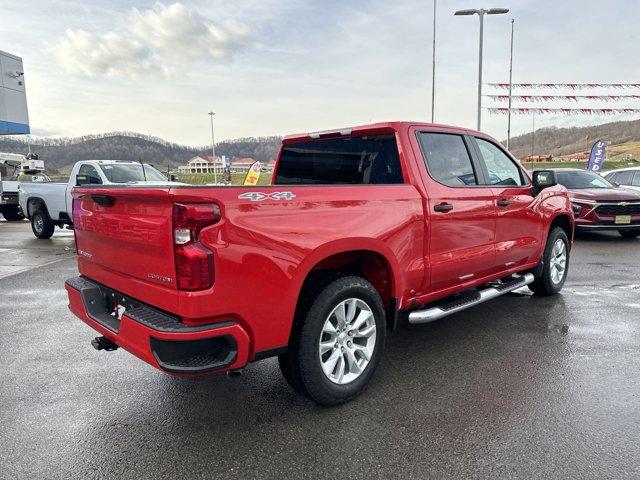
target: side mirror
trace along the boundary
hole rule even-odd
[[[178,180],[178,179],[177,175],[173,174],[170,174],[169,177],[169,181],[174,182]]]
[[[85,185],[90,183],[90,181],[87,175],[77,175],[76,178],[76,186],[80,186]]]
[[[556,174],[556,172],[552,170],[535,170],[532,175],[532,181],[534,192],[537,195],[541,191],[546,188],[554,186],[558,184]]]

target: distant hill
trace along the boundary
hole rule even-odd
[[[58,171],[68,173],[70,165],[79,160],[90,159],[113,159],[143,161],[165,170],[168,164],[174,168],[196,155],[210,155],[210,146],[192,147],[171,143],[159,138],[131,132],[112,132],[72,138],[43,138],[31,139],[31,150],[45,161],[47,173],[54,174]],[[599,137],[608,140],[614,145],[628,144],[632,146],[640,143],[640,120],[614,122],[595,126],[566,128],[549,127],[535,130],[535,154],[559,155],[584,151]],[[216,143],[216,154],[236,158],[250,157],[264,162],[274,158],[281,141],[281,137],[273,137],[242,138]],[[26,138],[15,137],[0,137],[0,152],[26,153],[28,149]],[[531,153],[532,134],[528,133],[511,139],[510,149],[517,157],[521,158]],[[620,149],[635,156],[638,148]]]
[[[192,147],[171,143],[159,138],[131,132],[112,132],[72,138],[47,138],[31,139],[31,151],[38,154],[40,159],[44,160],[47,172],[68,171],[68,167],[77,161],[88,159],[110,159],[143,161],[164,169],[170,164],[173,168],[184,163],[195,155],[211,155],[211,146]],[[280,137],[261,137],[257,138],[243,138],[216,143],[216,155],[225,155],[231,158],[251,157],[261,161],[267,161],[274,158],[281,139]],[[26,153],[28,149],[26,138],[16,137],[0,137],[0,152]]]
[[[601,138],[610,141],[612,145],[618,145],[630,142],[640,141],[640,120],[613,122],[599,125],[583,127],[563,128],[551,127],[535,130],[535,154],[563,155],[587,150],[597,139]],[[531,154],[532,140],[532,132],[510,139],[510,150],[518,159]]]

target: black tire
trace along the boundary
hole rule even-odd
[[[31,224],[32,230],[35,236],[40,239],[46,239],[50,238],[54,234],[55,226],[45,209],[41,208],[33,213],[31,217]]]
[[[280,356],[280,366],[287,382],[297,391],[307,396],[318,404],[329,406],[345,403],[360,394],[373,375],[382,355],[386,334],[386,325],[385,310],[379,295],[373,286],[361,277],[347,276],[333,281],[320,291],[303,317],[300,326],[294,331],[287,354]],[[333,382],[324,372],[320,358],[319,344],[326,320],[340,303],[348,299],[355,299],[365,303],[371,311],[375,325],[375,339],[371,344],[373,348],[370,358],[359,375],[352,381],[341,384]],[[346,332],[341,335],[346,337]],[[362,357],[358,360],[363,361]]]
[[[278,359],[280,370],[285,380],[294,391],[299,394],[308,397],[308,393],[305,388],[298,370],[294,369],[293,362],[293,356],[288,352],[287,352],[278,356]]]
[[[545,296],[555,295],[561,291],[566,280],[569,269],[570,257],[569,242],[566,234],[563,229],[559,227],[555,227],[549,234],[545,248],[543,258],[543,267],[541,275],[534,280],[529,286],[530,290],[537,294]],[[554,246],[559,239],[564,243],[566,258],[566,263],[560,280],[556,282],[552,277],[552,259]]]
[[[632,239],[637,238],[640,234],[640,229],[634,229],[636,230],[630,229],[624,229],[622,230],[618,230],[618,232],[623,238]]]
[[[4,217],[8,221],[22,221],[25,217],[20,210],[18,206],[10,205],[5,205],[0,212]]]

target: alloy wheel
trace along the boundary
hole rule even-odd
[[[340,302],[327,317],[323,326],[319,342],[319,355],[322,368],[325,375],[329,380],[337,384],[347,384],[353,382],[362,374],[372,358],[376,342],[376,323],[372,309],[363,300],[356,298],[350,298]]]
[[[566,271],[567,257],[567,250],[565,242],[560,238],[555,241],[552,251],[550,262],[550,273],[552,282],[556,285],[560,283],[563,279]]]

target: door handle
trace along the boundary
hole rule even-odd
[[[444,202],[434,206],[434,211],[439,212],[445,212],[445,213],[450,211],[453,210],[454,206],[453,205],[449,203]]]
[[[505,199],[499,199],[500,200],[497,200],[496,204],[501,207],[505,207],[509,206],[512,202],[511,200]]]

